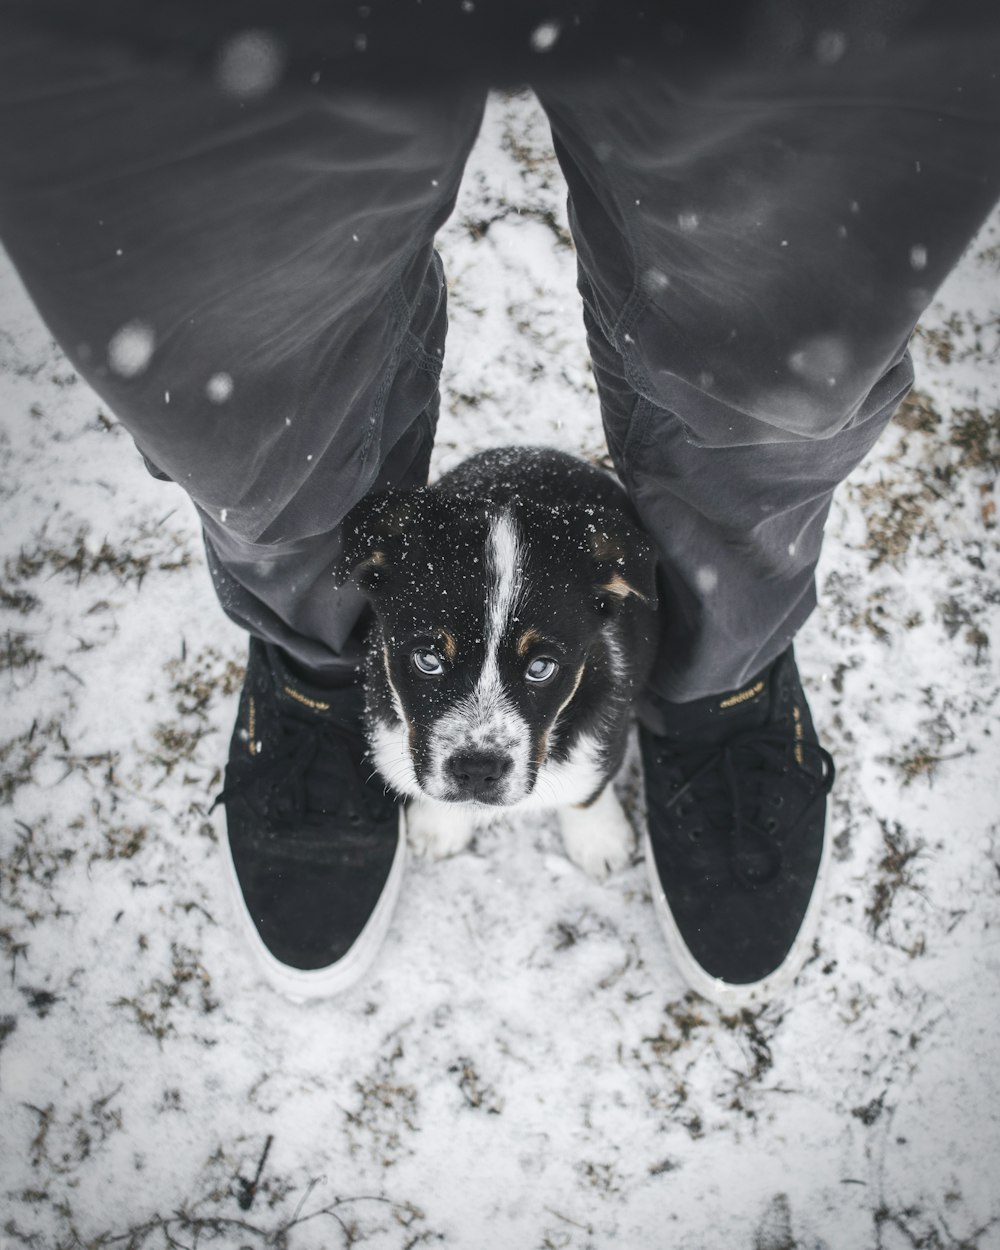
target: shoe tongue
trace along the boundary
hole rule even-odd
[[[673,703],[657,700],[655,708],[643,710],[642,720],[655,735],[674,739],[708,743],[723,742],[736,732],[764,725],[769,718],[771,695],[771,669],[768,668],[745,684],[733,690],[686,703]]]
[[[299,725],[297,735],[284,739],[284,746],[289,748],[288,769],[299,770],[300,785],[304,787],[304,803],[307,820],[317,820],[339,812],[348,815],[356,805],[356,791],[359,780],[350,759],[361,754],[363,698],[360,688],[331,692],[316,688],[276,668],[274,672],[276,703],[282,707],[285,725]],[[349,739],[352,734],[356,738],[357,750],[352,752]]]

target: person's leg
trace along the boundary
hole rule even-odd
[[[419,484],[427,474],[445,329],[445,289],[432,235],[450,209],[484,107],[482,89],[402,90],[328,86],[266,70],[266,47],[242,51],[242,81],[226,47],[208,59],[138,56],[112,43],[11,26],[0,45],[0,235],[43,317],[71,360],[132,434],[152,471],[183,486],[201,513],[211,571],[224,609],[251,633],[250,656],[223,793],[232,873],[246,928],[270,980],[296,997],[332,992],[360,976],[387,928],[404,861],[398,810],[365,758],[354,630],[361,598],[333,584],[342,519],[373,486]]]
[[[134,437],[150,466],[188,491],[203,518],[209,557],[223,605],[236,621],[315,671],[334,667],[360,608],[357,595],[335,589],[329,573],[341,518],[377,481],[416,482],[425,474],[433,430],[446,320],[444,282],[431,240],[450,210],[483,107],[482,89],[399,91],[281,79],[250,95],[229,81],[223,48],[214,64],[140,56],[113,44],[14,28],[4,32],[0,72],[0,236],[41,314],[73,363]]]
[[[692,47],[660,74],[640,65],[583,85],[541,90],[569,187],[586,320],[611,454],[663,556],[671,612],[653,688],[667,699],[688,700],[738,684],[780,653],[814,604],[812,578],[828,496],[869,447],[912,381],[906,344],[917,318],[1000,194],[1000,35],[995,29],[891,39],[866,56],[859,35],[842,31],[843,56],[825,65],[800,30],[806,54],[781,58],[777,47],[722,61]]]
[[[824,847],[823,819],[833,766],[816,742],[788,644],[815,604],[814,572],[832,491],[870,448],[913,379],[905,346],[914,323],[1000,193],[1000,38],[996,27],[811,30],[800,18],[788,29],[753,28],[757,39],[718,55],[694,41],[660,71],[634,65],[598,82],[541,89],[568,184],[588,332],[611,454],[641,516],[663,552],[662,648],[642,718],[651,846],[668,931],[692,985],[721,1002],[773,991],[795,968],[812,928]]]

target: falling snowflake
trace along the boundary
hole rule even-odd
[[[146,322],[137,319],[124,324],[111,338],[108,349],[108,362],[113,371],[123,377],[136,377],[147,368],[154,350],[155,338],[152,327]]]
[[[233,378],[227,373],[221,372],[213,375],[209,380],[206,386],[206,393],[210,401],[216,404],[223,404],[231,397],[234,387]]]
[[[536,52],[547,52],[556,44],[561,32],[560,22],[550,21],[541,24],[532,31],[530,38],[531,47]]]
[[[216,63],[216,82],[223,93],[239,99],[249,99],[264,95],[276,85],[284,68],[284,54],[278,41],[268,32],[261,30],[246,30],[228,39],[222,47]]]
[[[911,247],[909,255],[909,259],[911,267],[916,270],[922,270],[927,266],[928,254],[925,246],[917,244]]]

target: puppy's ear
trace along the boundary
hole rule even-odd
[[[342,551],[334,569],[338,585],[352,579],[362,592],[370,597],[383,588],[395,564],[399,543],[413,524],[419,491],[393,491],[366,497],[345,518],[342,529],[343,541]]]
[[[587,532],[591,553],[597,567],[597,591],[604,601],[612,606],[623,603],[630,595],[635,595],[655,611],[658,603],[656,576],[657,554],[651,540],[641,531],[620,514],[599,509],[588,519]]]

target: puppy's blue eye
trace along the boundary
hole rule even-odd
[[[437,676],[443,673],[444,667],[440,658],[434,651],[417,648],[411,654],[411,662],[415,670],[423,676]]]
[[[528,666],[525,672],[525,679],[530,683],[541,684],[550,680],[558,670],[559,666],[555,660],[547,657],[539,657],[532,661]]]

